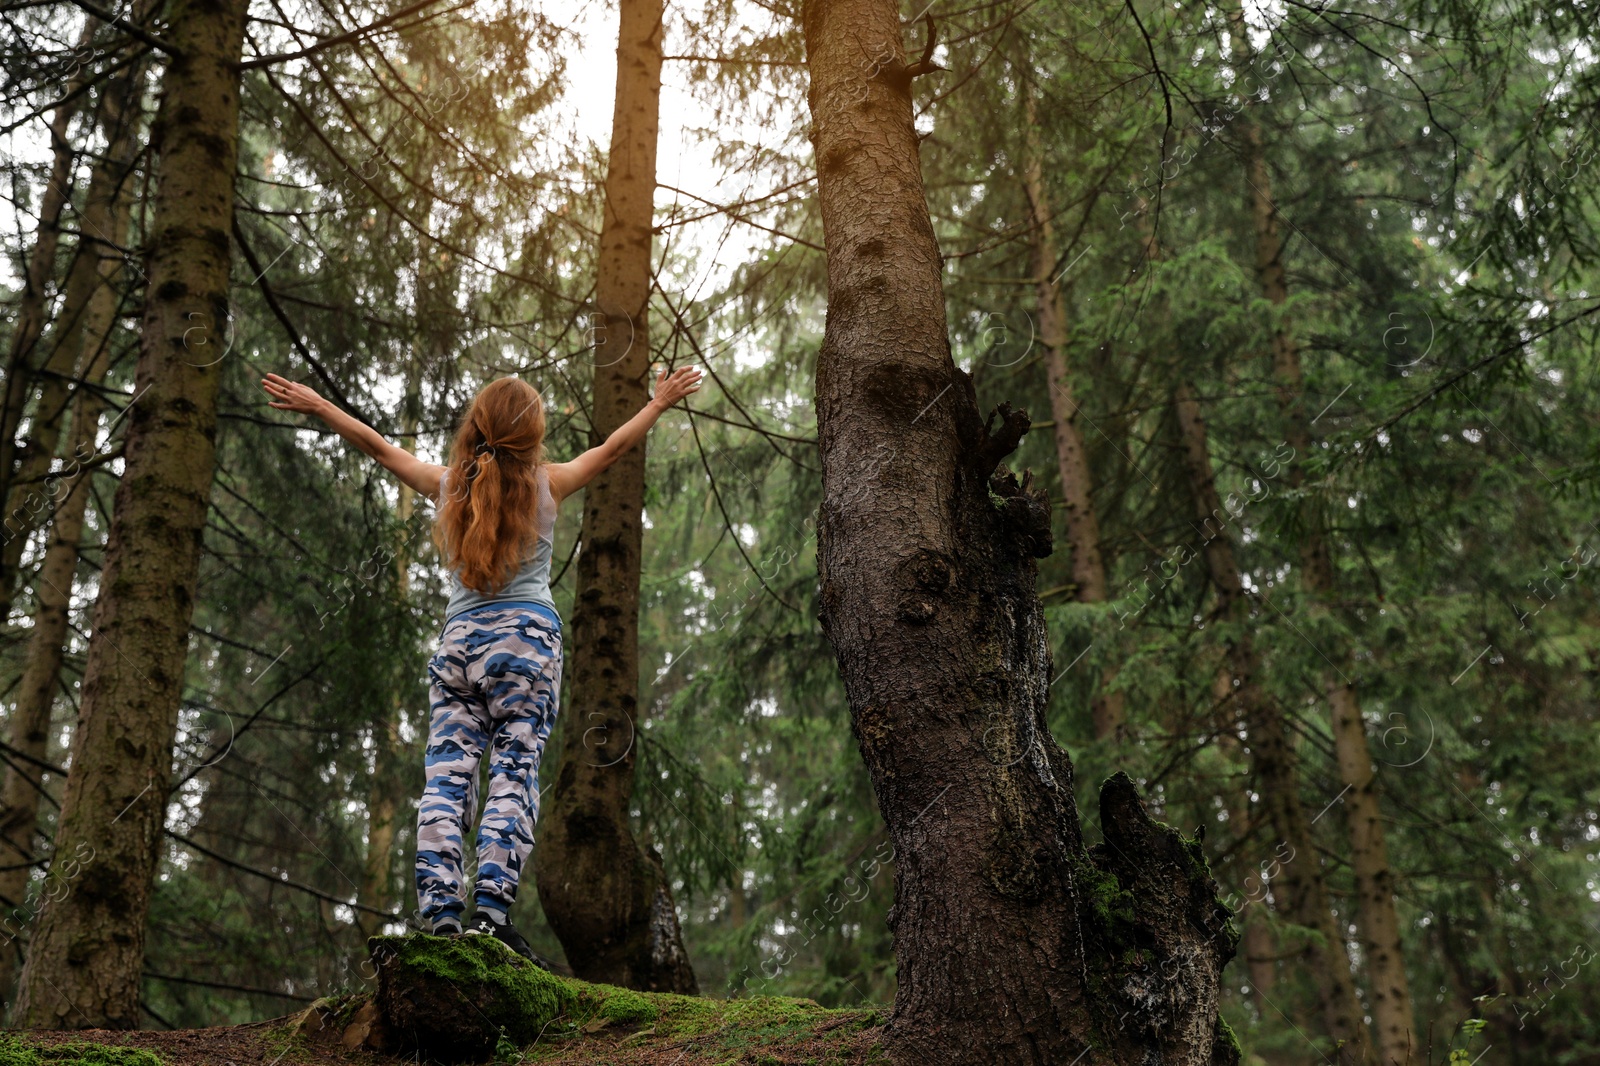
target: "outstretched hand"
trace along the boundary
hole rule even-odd
[[[704,373],[697,367],[683,367],[669,373],[664,367],[658,375],[655,392],[655,402],[664,408],[672,406],[685,397],[699,390]]]
[[[278,375],[269,373],[262,381],[262,388],[277,402],[269,402],[269,406],[276,409],[292,411],[316,415],[320,415],[327,405],[327,401],[308,386],[288,380]]]

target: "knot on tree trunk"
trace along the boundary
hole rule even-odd
[[[1238,936],[1231,911],[1220,900],[1200,844],[1150,817],[1130,777],[1120,771],[1103,784],[1100,797],[1104,841],[1090,850],[1091,869],[1085,895],[1094,912],[1084,918],[1094,922],[1106,948],[1099,991],[1118,1005],[1111,1041],[1131,1041],[1147,1048],[1152,1041],[1163,1049],[1162,1062],[1219,1065],[1238,1061],[1237,1043],[1217,1015],[1222,968],[1234,954]]]
[[[973,416],[964,444],[971,450],[970,470],[978,484],[986,484],[989,501],[999,513],[1002,527],[1013,535],[1016,543],[1027,555],[1037,558],[1048,556],[1053,549],[1048,496],[1034,487],[1030,470],[1019,480],[1013,472],[999,465],[1004,458],[1014,452],[1031,423],[1028,413],[1003,402],[980,427]],[[962,376],[971,394],[970,380]]]

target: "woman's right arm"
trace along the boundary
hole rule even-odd
[[[658,376],[655,397],[627,422],[613,431],[603,443],[582,453],[575,459],[565,463],[550,463],[547,467],[552,495],[557,504],[586,485],[642,440],[666,410],[700,388],[702,373],[698,368],[683,367],[669,374],[663,367]]]
[[[286,379],[276,374],[268,374],[262,382],[263,387],[275,400],[268,405],[276,409],[312,414],[322,419],[329,427],[354,446],[375,459],[415,491],[430,497],[437,497],[443,466],[424,462],[406,450],[392,444],[370,427],[327,401],[309,387]]]

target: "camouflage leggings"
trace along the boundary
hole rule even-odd
[[[460,918],[464,908],[462,843],[476,816],[478,766],[487,746],[493,745],[488,793],[477,835],[476,906],[505,913],[515,898],[521,870],[531,850],[539,803],[538,766],[557,713],[562,667],[560,624],[552,610],[525,605],[493,605],[468,611],[451,620],[442,633],[440,650],[430,663],[431,717],[426,758],[426,783],[418,811],[416,880],[421,914],[427,925]]]

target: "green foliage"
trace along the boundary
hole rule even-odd
[[[952,352],[986,406],[1013,401],[1039,424],[1007,462],[1062,499],[1054,423],[1070,416],[1084,436],[1110,591],[1107,603],[1079,603],[1063,521],[1038,577],[1056,657],[1047,721],[1085,783],[1126,769],[1168,823],[1207,830],[1189,853],[1278,938],[1270,1003],[1237,959],[1226,973],[1223,1008],[1251,1054],[1299,1062],[1316,1027],[1314,975],[1292,951],[1308,938],[1274,906],[1270,876],[1279,852],[1216,670],[1226,647],[1250,637],[1265,694],[1293,725],[1304,803],[1341,923],[1353,920],[1355,889],[1325,696],[1336,669],[1356,687],[1378,778],[1419,1033],[1459,1033],[1517,1065],[1578,1060],[1592,1048],[1600,995],[1576,949],[1590,943],[1600,863],[1597,585],[1600,381],[1595,27],[1580,6],[1536,0],[1246,5],[1254,63],[1236,61],[1225,9],[1200,4],[1043,1],[1020,9],[938,9],[940,74],[913,83],[929,211],[942,248]],[[376,869],[395,934],[413,907],[410,871],[430,657],[445,586],[423,509],[403,521],[396,487],[369,460],[255,398],[259,373],[275,369],[315,384],[430,460],[445,455],[456,418],[483,381],[518,372],[544,392],[553,460],[589,446],[590,298],[605,159],[572,125],[576,31],[525,8],[444,14],[245,82],[239,229],[267,273],[242,268],[218,434],[219,459],[175,755],[172,829],[150,920],[144,1003],[180,1027],[260,1020],[325,995],[372,988],[357,911],[374,800],[396,800],[397,842]],[[716,379],[650,439],[640,620],[635,831],[662,851],[700,986],[730,1003],[607,993],[584,1007],[685,1036],[713,1032],[747,1008],[752,1026],[789,1026],[769,992],[836,1006],[889,1003],[896,988],[888,915],[896,870],[820,619],[814,516],[823,502],[812,379],[824,331],[824,234],[812,195],[799,23],[720,0],[671,12],[671,80],[709,109],[700,129],[720,189],[662,190],[647,343],[656,362],[704,362]],[[1217,486],[1252,608],[1244,620],[1219,619],[1172,406],[1181,385],[1202,401]],[[116,473],[111,463],[96,476],[50,762],[65,762]],[[1036,158],[1057,246],[1048,274],[1067,314],[1064,363],[1078,407],[1066,409],[1043,354],[1027,162]],[[1245,147],[1259,136],[1280,222],[1288,299],[1263,297]],[[1313,441],[1289,457],[1271,355],[1280,334],[1300,345]],[[8,50],[8,99],[38,109],[63,93],[55,47]],[[1301,582],[1307,514],[1323,520],[1339,594],[1325,601]],[[1080,882],[1095,920],[1113,931],[1133,914],[1122,886],[1084,865]],[[573,500],[557,528],[556,596],[570,618],[581,509]],[[139,290],[114,338],[108,393],[132,396]],[[560,955],[528,881],[514,917],[542,953]],[[1113,690],[1129,708],[1126,737],[1096,738],[1090,708]],[[17,11],[17,38],[67,39],[48,5]],[[45,169],[7,157],[19,210],[32,211]],[[0,683],[14,689],[27,640],[19,625],[0,648]],[[860,456],[862,485],[895,475],[887,456]],[[567,691],[560,728],[586,728],[581,693]],[[568,1004],[563,987],[522,988],[546,1009]],[[351,28],[306,13],[324,38]],[[392,726],[397,758],[376,756]]]

